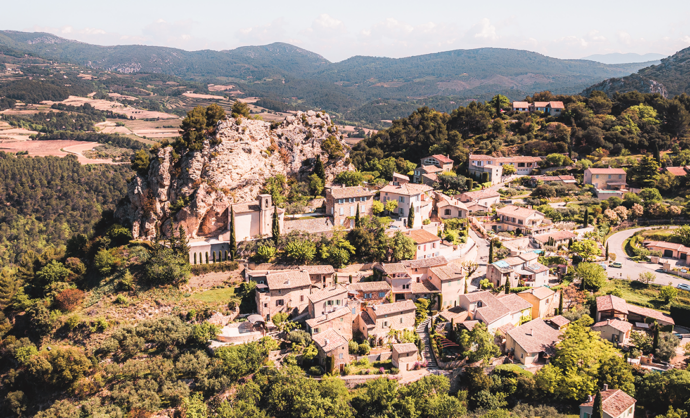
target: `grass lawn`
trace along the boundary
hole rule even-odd
[[[605,286],[601,288],[597,295],[605,295],[616,289],[621,292],[622,298],[631,303],[641,306],[651,307],[662,312],[669,313],[670,306],[658,296],[662,285],[652,284],[647,287],[646,285],[633,281],[612,279],[608,281]],[[678,295],[674,301],[677,305],[690,306],[690,292],[679,290]]]
[[[191,296],[191,298],[204,302],[212,303],[215,302],[222,302],[226,303],[230,301],[230,299],[234,298],[236,289],[235,287],[227,287],[225,288],[220,288],[208,290],[200,293],[196,293]]]
[[[390,359],[383,361],[376,361],[372,363],[368,362],[359,361],[355,361],[350,364],[350,371],[349,375],[374,374],[380,374],[380,368],[383,367],[387,374],[389,373],[392,367],[392,362]],[[363,373],[364,371],[368,371],[368,373]]]

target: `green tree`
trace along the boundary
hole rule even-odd
[[[295,239],[288,242],[285,246],[285,255],[291,260],[299,264],[307,264],[311,262],[316,255],[316,248],[315,243],[307,239]]]
[[[641,190],[638,196],[643,199],[646,205],[650,203],[662,201],[662,197],[658,190],[659,189],[649,187]]]
[[[638,279],[639,282],[649,285],[651,283],[655,282],[656,279],[656,275],[652,272],[644,272],[639,274]]]
[[[330,136],[321,142],[321,147],[328,155],[330,159],[336,160],[344,157],[345,156],[343,147],[339,140],[335,136]]]
[[[272,237],[275,244],[277,246],[279,242],[280,238],[280,227],[278,211],[278,208],[275,204],[273,208],[272,221]]]
[[[185,397],[182,401],[182,406],[180,407],[180,411],[183,418],[208,418],[208,408],[204,401],[201,393],[197,393],[189,397]]]
[[[672,285],[663,286],[659,293],[659,295],[666,303],[670,303],[677,297],[678,293],[678,289],[672,286]]]
[[[395,212],[398,206],[398,204],[397,200],[388,200],[385,204],[385,208],[388,213],[392,213],[391,214]]]
[[[493,239],[491,239],[489,245],[489,257],[488,261],[490,265],[491,264],[494,262],[494,243]]]
[[[404,260],[409,260],[413,259],[416,253],[416,244],[414,240],[404,234],[400,231],[396,231],[390,241],[391,257],[391,261],[396,262]]]
[[[136,152],[132,158],[131,165],[133,170],[134,170],[139,174],[143,176],[147,174],[150,164],[150,160],[148,151],[141,149]]]
[[[177,254],[171,249],[161,245],[156,244],[151,256],[144,266],[144,278],[149,284],[156,285],[161,285],[170,284],[177,285],[186,283],[191,275],[191,268],[187,257]]]
[[[316,174],[322,181],[325,184],[326,179],[324,166],[320,155],[317,155],[317,156],[313,172],[313,174]]]
[[[604,418],[603,411],[603,405],[601,391],[597,390],[596,392],[596,396],[595,396],[591,418]]]
[[[198,106],[187,113],[187,115],[183,120],[181,126],[182,136],[182,140],[188,150],[195,151],[201,150],[204,141],[206,137],[207,122],[206,115],[206,111],[202,106]]]
[[[65,281],[67,280],[71,273],[63,264],[55,260],[53,260],[42,268],[36,273],[36,278],[38,282],[41,286],[48,286],[53,283]]]
[[[506,96],[498,94],[491,99],[488,103],[494,111],[496,115],[501,116],[501,110],[507,110],[511,108],[511,104],[509,99]]]
[[[249,118],[251,112],[249,107],[247,104],[238,100],[232,105],[231,116],[234,118],[242,117],[247,118]]]
[[[581,262],[575,269],[575,275],[583,281],[585,288],[597,290],[604,286],[607,278],[606,271],[603,267],[598,264],[585,262]]]
[[[237,244],[235,226],[235,217],[234,208],[235,207],[231,206],[230,211],[230,218],[229,222],[230,232],[229,245],[229,249],[230,261],[234,261],[237,254]]]
[[[415,205],[411,204],[409,210],[407,223],[407,227],[409,228],[413,228],[414,226],[415,213],[414,206]]]
[[[591,261],[600,256],[602,252],[597,242],[593,240],[586,239],[586,240],[579,241],[573,242],[570,248],[570,252],[577,254],[581,257],[586,261]]]
[[[384,207],[383,203],[378,200],[374,200],[372,203],[372,208],[373,214],[378,216],[379,215],[384,211]]]
[[[359,228],[361,226],[360,213],[360,207],[358,203],[356,210],[355,221],[355,228]]]
[[[273,177],[267,179],[266,182],[260,192],[263,194],[271,194],[274,205],[282,205],[285,201],[287,195],[286,190],[288,189],[287,178],[282,174],[278,174]]]
[[[586,206],[583,218],[583,223],[584,227],[588,227],[589,225],[589,210]]]
[[[502,172],[504,176],[509,176],[517,173],[517,170],[514,165],[510,164],[506,164],[502,166],[503,172]]]
[[[480,323],[475,325],[471,331],[464,329],[460,334],[458,342],[463,350],[463,356],[468,357],[469,362],[472,363],[482,360],[486,361],[500,354],[500,349],[494,342],[494,337],[489,333],[486,324]]]
[[[317,196],[322,196],[324,189],[324,183],[322,179],[315,173],[308,177],[309,183],[309,188],[312,195]]]
[[[653,187],[655,184],[655,180],[659,172],[659,164],[655,158],[649,156],[645,156],[631,169],[633,180],[644,187]]]

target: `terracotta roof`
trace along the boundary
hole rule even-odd
[[[344,316],[350,312],[350,307],[343,307],[327,314],[306,320],[305,322],[313,329],[320,325],[341,317]]]
[[[308,299],[313,303],[323,300],[339,296],[339,295],[343,295],[343,296],[347,294],[347,289],[344,287],[336,287],[327,289],[319,290],[308,295]]]
[[[596,298],[596,306],[598,312],[603,311],[614,310],[623,313],[628,314],[628,305],[624,299],[611,295],[606,295],[604,296],[600,296]]]
[[[625,170],[620,168],[589,168],[585,171],[589,170],[591,174],[626,174]]]
[[[411,299],[403,301],[392,303],[388,303],[379,305],[375,305],[371,308],[377,317],[379,316],[400,313],[408,311],[415,311],[416,307]]]
[[[468,192],[455,196],[457,198],[464,202],[496,197],[500,197],[500,194],[496,191],[492,189],[483,189],[485,190],[480,190],[472,192]]]
[[[409,181],[410,180],[408,176],[395,172],[394,172],[392,176],[393,179],[400,179]]]
[[[502,208],[497,209],[497,214],[509,216],[514,216],[522,218],[526,218],[540,212],[535,210],[522,207],[519,207],[511,205],[508,205]]]
[[[438,314],[448,321],[451,321],[451,319],[454,319],[456,324],[465,321],[469,315],[469,312],[462,310],[457,311],[452,308],[449,310],[443,311]]]
[[[433,158],[434,158],[443,163],[453,163],[453,160],[446,156],[438,154],[437,154],[430,156]]]
[[[534,263],[530,264],[525,264],[522,268],[533,273],[540,273],[546,271],[548,271],[548,267],[545,266],[539,263]]]
[[[551,102],[535,102],[533,103],[534,107],[545,107]]]
[[[237,203],[232,205],[232,209],[234,210],[235,214],[251,212],[260,211],[260,206],[258,201],[252,201],[250,202],[245,202]]]
[[[348,344],[348,340],[335,330],[332,328],[317,334],[313,335],[312,338],[317,345],[319,347],[326,353],[327,353],[335,349]]]
[[[266,276],[267,285],[270,290],[291,289],[301,287],[311,287],[311,281],[308,273],[294,270],[268,273]]]
[[[427,185],[421,184],[406,183],[398,186],[390,184],[383,187],[380,191],[384,193],[386,192],[391,193],[402,195],[418,195],[425,192],[433,190],[433,188]]]
[[[547,287],[541,286],[542,287],[537,287],[526,290],[519,293],[523,293],[527,294],[528,293],[533,295],[537,298],[541,300],[546,298],[555,294],[555,292]]]
[[[480,321],[472,320],[467,320],[469,321],[464,321],[458,324],[464,326],[468,331],[472,331],[474,327],[475,326],[480,323]]]
[[[592,330],[606,326],[609,326],[621,332],[625,333],[631,330],[633,325],[629,322],[617,319],[609,320],[602,321],[598,322],[591,326]]]
[[[385,291],[387,292],[391,290],[390,285],[385,281],[375,281],[371,282],[361,282],[354,284],[349,285],[350,290],[365,292],[380,292]]]
[[[310,274],[332,274],[335,272],[334,268],[330,265],[309,265],[307,266],[299,266],[299,269],[305,271]]]
[[[619,389],[609,389],[611,390],[601,391],[602,403],[602,408],[605,413],[612,417],[618,417],[626,411],[636,403],[636,400],[632,397]],[[594,407],[594,396],[591,401],[583,403],[579,406]]]
[[[552,322],[555,326],[562,327],[570,323],[570,320],[569,320],[561,315],[559,315],[549,319],[548,321]]]
[[[407,271],[404,264],[400,263],[380,263],[375,266],[375,268],[379,269],[387,274],[392,274],[407,273]]]
[[[630,304],[627,304],[628,312],[634,314],[655,319],[660,322],[671,324],[675,324],[674,320],[671,316],[655,310]]]
[[[452,206],[463,210],[467,210],[467,206],[462,202],[458,200],[453,199],[451,200],[445,200],[445,199],[440,202],[437,205],[438,208],[442,208],[448,206]]]
[[[542,158],[537,156],[510,156],[508,157],[500,157],[496,159],[497,163],[509,164],[516,163],[531,163],[538,162],[542,160]]]
[[[561,332],[546,324],[543,320],[538,318],[522,325],[509,331],[508,334],[525,352],[530,353],[550,352],[553,351],[555,344],[559,339]]]
[[[290,220],[286,219],[284,222],[285,231],[280,232],[286,234],[293,231],[301,231],[313,233],[329,232],[333,230],[333,224],[330,217],[316,217],[318,218],[313,218]]]
[[[518,257],[527,262],[531,261],[538,260],[539,256],[537,253],[531,251],[529,252],[523,253],[519,255],[518,256]]]
[[[432,267],[430,270],[439,278],[441,282],[460,279],[464,278],[462,268],[454,264],[450,265],[438,267]]]
[[[375,323],[372,319],[370,315],[365,311],[362,311],[360,314],[361,319],[365,324],[368,328],[375,328]]]
[[[427,280],[425,280],[420,283],[416,282],[410,283],[410,289],[411,293],[416,294],[435,292],[440,292],[440,290],[435,287],[434,284]]]
[[[503,294],[504,295],[498,295],[498,300],[509,309],[511,313],[516,313],[522,311],[526,309],[531,309],[532,305],[528,302],[520,297],[516,294],[511,294],[507,295]]]
[[[359,186],[353,186],[351,187],[334,187],[327,190],[327,194],[331,194],[335,199],[346,198],[358,197],[367,196],[373,196],[375,193],[363,187]]]
[[[430,165],[422,165],[422,166],[418,168],[426,173],[435,173],[442,172],[443,168],[437,166],[432,164],[428,164]]]
[[[496,159],[498,157],[494,157],[489,155],[470,155],[469,158],[469,160],[483,161]]]
[[[504,335],[508,335],[507,334],[510,330],[515,328],[515,325],[511,323],[509,323],[497,328],[497,331],[501,331]]]
[[[405,232],[405,236],[406,235],[411,238],[415,241],[417,245],[441,241],[441,238],[428,231],[424,229],[418,229],[416,230],[412,230]]]
[[[510,314],[510,309],[488,291],[481,291],[458,296],[462,299],[467,299],[470,303],[482,301],[482,307],[479,307],[476,312],[489,324],[493,323],[509,314]]]
[[[570,231],[556,231],[551,233],[538,235],[533,236],[534,239],[544,244],[548,242],[549,238],[553,238],[556,242],[573,238],[578,236]]]
[[[529,103],[527,102],[513,102],[512,107],[515,108],[527,108],[529,107]]]
[[[413,343],[402,343],[400,344],[393,344],[392,347],[392,351],[401,354],[413,353],[418,351],[417,346]]]
[[[688,174],[687,168],[689,167],[685,166],[683,167],[666,167],[662,170],[664,170],[675,176],[684,176]]]
[[[525,260],[520,257],[509,257],[498,261],[492,264],[499,266],[504,263],[499,262],[503,262],[507,264],[512,267],[513,266],[521,265],[525,263]],[[498,263],[500,264],[495,264]]]
[[[559,101],[551,101],[550,103],[549,101],[549,106],[554,109],[564,109],[564,105],[563,102]]]
[[[645,241],[643,244],[646,246],[651,246],[660,248],[680,251],[685,250],[690,250],[690,248],[688,248],[678,243],[674,243],[659,241]]]
[[[443,256],[438,256],[436,257],[432,257],[424,259],[414,260],[405,260],[401,262],[406,268],[426,268],[433,267],[444,266],[448,264],[448,260]]]

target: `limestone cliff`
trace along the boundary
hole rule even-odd
[[[227,229],[228,209],[230,204],[255,200],[267,179],[278,174],[303,179],[310,175],[317,155],[324,161],[327,184],[339,173],[351,169],[349,150],[327,114],[308,111],[289,116],[278,126],[259,120],[227,118],[218,122],[214,138],[207,140],[200,151],[189,151],[179,156],[169,147],[159,149],[146,174],[136,176],[130,184],[126,201],[117,208],[116,216],[123,224],[131,225],[134,239],[152,239],[159,228],[165,235],[171,222],[184,227],[190,237],[215,235]],[[342,146],[342,155],[330,157],[321,144],[330,137],[331,145]],[[170,205],[176,202],[185,202],[181,209]],[[332,147],[327,147],[333,156]]]

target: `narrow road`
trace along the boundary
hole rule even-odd
[[[485,279],[488,264],[489,252],[489,241],[480,237],[470,228],[469,235],[475,241],[477,250],[477,256],[475,261],[479,267],[472,276],[469,284],[468,285],[468,293],[479,289],[479,283],[484,277]]]
[[[607,241],[609,248],[609,253],[616,254],[616,260],[622,264],[622,269],[607,267],[608,277],[632,280],[636,280],[642,272],[652,272],[656,274],[656,279],[655,284],[666,285],[670,283],[675,287],[679,284],[690,284],[688,280],[675,276],[664,273],[661,269],[661,265],[648,263],[637,263],[631,260],[627,255],[623,247],[624,242],[635,233],[642,230],[650,229],[653,227],[640,227],[619,232],[612,235]]]

